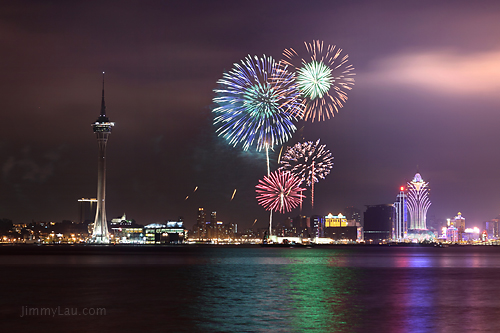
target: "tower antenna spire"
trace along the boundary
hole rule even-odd
[[[102,97],[101,110],[100,114],[101,116],[105,116],[106,114],[105,110],[106,108],[105,104],[104,89],[104,80],[105,72],[103,72],[102,90]]]

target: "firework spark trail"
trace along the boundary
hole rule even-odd
[[[283,149],[283,146],[282,146],[279,153],[277,162],[278,162],[279,165],[280,161]]]
[[[237,189],[234,189],[233,193],[231,197],[230,201],[232,201],[236,193]]]
[[[296,78],[299,89],[303,95],[304,113],[303,120],[320,121],[325,120],[334,116],[347,100],[347,91],[351,90],[354,83],[353,65],[348,64],[348,55],[341,56],[342,49],[338,48],[334,45],[325,45],[322,41],[316,40],[311,43],[304,42],[306,57],[301,57],[298,52],[293,49],[288,49],[284,50],[283,55],[285,59],[281,62],[282,66],[287,66],[296,70]]]
[[[303,107],[294,75],[283,66],[272,58],[265,55],[261,58],[248,56],[239,63],[235,63],[232,69],[223,75],[222,79],[217,80],[219,87],[213,91],[217,94],[213,99],[216,106],[212,111],[214,115],[214,123],[217,134],[227,140],[230,145],[235,146],[240,145],[245,151],[254,145],[258,151],[285,143],[297,129],[292,122],[303,115]]]
[[[328,149],[326,149],[326,145],[320,145],[320,138],[315,143],[311,141],[300,143],[298,143],[291,147],[287,147],[287,149],[281,158],[279,170],[288,171],[299,178],[306,183],[306,186],[311,186],[311,203],[314,208],[314,183],[319,182],[319,179],[324,179],[330,172],[333,166],[333,157]]]
[[[285,172],[278,170],[265,177],[256,185],[256,190],[258,203],[263,206],[266,210],[284,213],[290,211],[300,204],[300,200],[304,197],[300,192],[305,189],[299,187],[302,182],[302,180],[289,172]]]
[[[197,187],[199,186],[196,186],[193,191],[194,194],[197,190],[199,188]],[[185,198],[185,200],[188,200],[189,196],[188,194]]]

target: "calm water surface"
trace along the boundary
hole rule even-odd
[[[500,247],[351,247],[279,248],[243,247],[185,247],[165,248],[48,247],[31,249],[0,248],[0,331],[13,332],[44,331],[101,332],[400,332],[500,332]],[[81,310],[85,308],[106,308],[106,316],[23,315],[23,308],[68,308]]]

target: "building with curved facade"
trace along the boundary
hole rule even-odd
[[[426,221],[426,217],[428,209],[431,204],[429,196],[430,192],[429,183],[424,181],[421,176],[420,173],[416,173],[412,181],[407,183],[407,206],[408,212],[410,216],[410,221],[408,229],[413,230],[427,230]]]

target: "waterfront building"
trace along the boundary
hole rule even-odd
[[[324,237],[325,219],[323,216],[314,215],[310,217],[311,227],[311,237],[317,238],[320,237]]]
[[[93,228],[92,237],[91,241],[95,243],[109,243],[109,235],[106,217],[105,201],[106,193],[106,147],[109,135],[111,134],[111,129],[114,125],[114,123],[110,121],[106,115],[106,109],[104,95],[104,72],[103,77],[102,97],[100,114],[96,121],[92,124],[93,130],[96,135],[99,149],[98,160],[98,174],[97,197],[96,213]]]
[[[145,242],[144,228],[141,226],[132,224],[130,225],[111,225],[112,238],[116,243],[125,244],[144,244]]]
[[[426,230],[426,216],[428,209],[431,204],[429,197],[430,190],[428,182],[424,182],[420,174],[421,173],[416,173],[412,181],[407,183],[407,202],[408,210],[410,217],[410,224],[408,229],[415,230]]]
[[[309,238],[311,235],[311,218],[309,217],[299,215],[293,219],[293,226],[295,230],[295,235],[296,237]]]
[[[291,217],[287,217],[285,220],[284,225],[279,227],[279,230],[277,231],[277,235],[283,237],[295,237],[296,233],[296,228],[294,228],[294,225],[293,220]]]
[[[484,230],[486,231],[489,239],[498,239],[499,235],[499,218],[496,218],[485,222]]]
[[[342,215],[342,213],[337,214],[339,215],[334,215],[330,212],[329,215],[325,216],[325,226],[326,228],[331,227],[346,227],[347,225],[347,220],[346,216]]]
[[[465,219],[459,211],[457,215],[454,219],[450,219],[449,224],[449,225],[453,225],[456,229],[457,228],[459,233],[464,233],[466,228]]]
[[[462,239],[458,239],[460,240],[458,241],[468,242],[472,242],[480,240],[481,236],[480,235],[481,233],[479,228],[478,227],[475,227],[471,228],[466,228],[462,234],[459,233],[459,238],[461,237]]]
[[[186,237],[185,232],[182,221],[168,221],[164,224],[157,223],[149,224],[144,227],[145,244],[175,244],[182,243]]]
[[[331,227],[325,228],[324,233],[324,238],[328,238],[334,241],[347,241],[352,242],[356,241],[359,237],[358,231],[358,227],[354,226],[345,226],[341,227]]]
[[[207,235],[209,239],[217,239],[218,235],[219,227],[217,219],[217,215],[216,211],[212,211],[210,217],[210,221],[207,221],[206,225],[207,227]],[[223,224],[222,222],[219,224]]]
[[[458,233],[458,241],[460,241],[464,240],[466,226],[465,228],[465,219],[460,212],[452,219],[447,219],[447,226],[452,226],[456,228]]]
[[[368,242],[379,242],[385,240],[391,239],[391,234],[393,222],[395,218],[395,208],[393,204],[381,204],[379,205],[366,205],[367,209],[364,213],[364,240]]]
[[[452,225],[450,225],[446,230],[446,240],[449,242],[454,242],[452,243],[458,242],[458,229],[456,228]]]
[[[197,240],[203,240],[207,238],[206,216],[206,215],[203,207],[199,207],[198,209],[197,216],[197,221],[193,228],[192,238],[196,239]]]
[[[399,194],[397,195],[397,199],[394,204],[395,210],[395,217],[392,232],[392,239],[396,241],[401,241],[405,239],[407,234],[407,203],[405,191],[405,188],[401,185]]]
[[[127,220],[126,214],[124,213],[121,217],[113,218],[110,223],[111,226],[128,226],[133,224],[133,221],[131,220]]]

